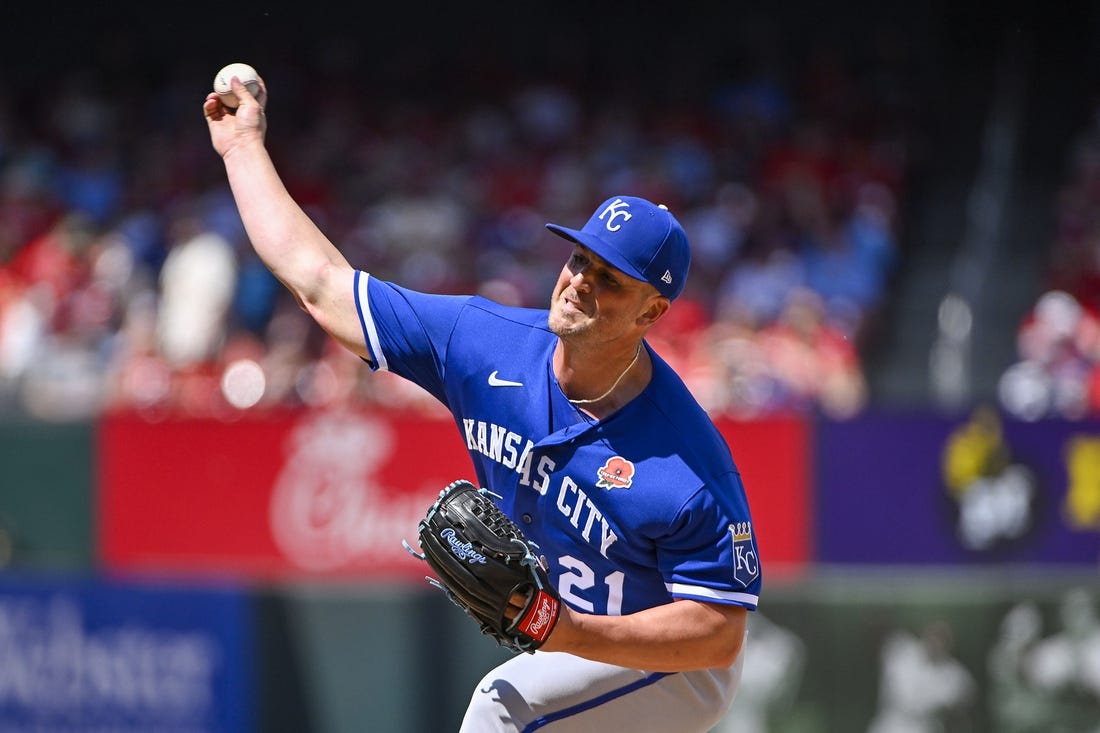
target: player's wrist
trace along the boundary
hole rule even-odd
[[[263,133],[257,132],[245,135],[239,135],[226,149],[222,155],[223,161],[228,164],[232,160],[239,160],[257,155],[267,156],[267,151],[264,142]]]
[[[525,612],[513,625],[541,648],[546,642],[555,629],[562,613],[563,606],[557,594],[544,589],[537,589]]]
[[[573,620],[574,611],[564,603],[561,603],[552,626],[539,647],[540,651],[568,652],[571,648],[571,640],[576,626]]]

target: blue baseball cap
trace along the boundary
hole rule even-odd
[[[576,230],[549,223],[545,226],[559,236],[587,247],[614,267],[634,278],[651,284],[663,295],[673,301],[681,292],[685,284],[690,264],[690,250],[686,233],[680,224],[664,205],[657,205],[643,198],[626,196],[613,196],[600,205],[582,229]]]

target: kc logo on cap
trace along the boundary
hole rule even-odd
[[[599,219],[603,220],[607,217],[605,225],[608,231],[614,232],[620,229],[622,225],[614,223],[617,217],[624,217],[624,221],[629,221],[632,215],[625,209],[629,209],[629,205],[620,198],[616,198],[615,200],[607,205],[599,215]]]
[[[546,227],[559,236],[589,248],[612,266],[635,278],[651,284],[663,295],[672,300],[682,292],[690,265],[690,249],[685,231],[668,209],[642,198],[627,196],[613,196],[599,206],[582,229],[577,230],[549,223]]]

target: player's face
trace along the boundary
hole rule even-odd
[[[661,300],[660,294],[650,285],[623,273],[582,245],[575,245],[572,254],[560,274],[553,293],[548,324],[552,332],[563,338],[577,337],[613,339],[639,329],[642,333],[655,320],[650,313],[654,308],[654,300]],[[658,306],[662,314],[665,308]]]

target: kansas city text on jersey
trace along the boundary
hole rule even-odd
[[[474,419],[463,419],[467,448],[516,471],[519,475],[519,484],[533,489],[541,495],[546,495],[551,483],[551,475],[557,464],[548,456],[540,456],[532,478],[533,442],[504,427]],[[600,554],[606,558],[608,549],[618,538],[600,511],[588,497],[587,493],[570,476],[563,476],[557,492],[555,505],[587,542],[598,545]],[[598,534],[594,531],[599,521]]]

